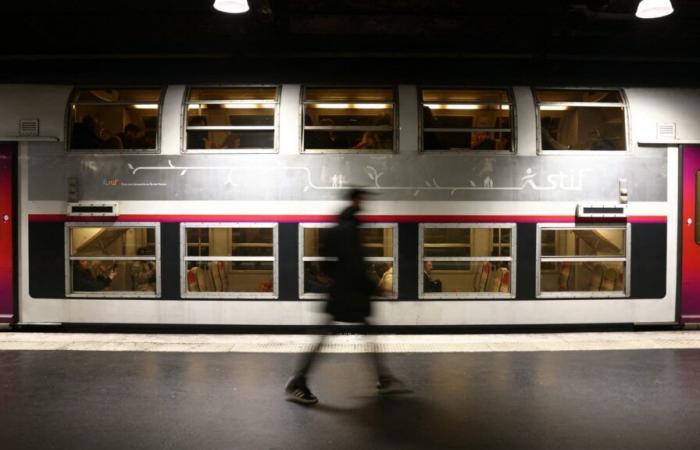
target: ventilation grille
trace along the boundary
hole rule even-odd
[[[676,123],[657,123],[657,139],[667,139],[676,140]]]
[[[26,137],[39,137],[39,119],[19,119],[19,135]]]
[[[118,216],[118,204],[115,202],[98,202],[100,203],[92,202],[81,202],[77,203],[68,203],[68,216]]]

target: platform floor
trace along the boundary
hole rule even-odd
[[[192,348],[188,351],[0,350],[0,449],[293,449],[644,449],[697,448],[700,438],[700,349],[682,349],[551,351],[391,352],[385,356],[395,373],[414,389],[413,394],[380,399],[374,392],[371,367],[365,354],[334,352],[324,355],[311,378],[311,387],[321,400],[317,406],[305,407],[284,401],[282,388],[299,355],[295,353],[199,352]],[[1,333],[0,343],[18,339],[15,333]],[[587,334],[586,341],[593,342],[597,334]],[[354,337],[341,336],[337,339],[353,342]],[[48,334],[58,340],[68,335]],[[601,333],[599,339],[616,335]]]

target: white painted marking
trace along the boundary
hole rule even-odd
[[[321,351],[328,353],[364,353],[372,351],[373,346],[367,340],[372,339],[382,353],[507,352],[624,350],[667,349],[700,349],[700,331],[674,331],[670,332],[621,332],[599,333],[453,335],[383,335],[366,338],[358,335],[336,335],[329,338]],[[238,335],[116,334],[58,333],[18,333],[8,332],[0,334],[0,351],[21,350],[116,351],[235,353],[240,352],[269,353],[302,353],[310,350],[319,337],[314,335]]]

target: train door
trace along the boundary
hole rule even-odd
[[[14,262],[14,209],[14,173],[16,149],[14,144],[0,144],[0,323],[11,323],[14,319],[15,291],[14,275],[15,271]]]
[[[683,170],[682,175],[682,187],[681,226],[682,230],[681,265],[681,322],[700,322],[700,147],[685,146],[682,151]]]

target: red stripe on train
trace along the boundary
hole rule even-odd
[[[33,222],[186,222],[266,222],[287,223],[310,222],[334,222],[336,215],[196,215],[124,214],[117,217],[100,217],[72,216],[57,214],[29,214],[29,220]],[[561,215],[542,216],[520,215],[361,215],[361,220],[371,222],[395,222],[404,223],[427,222],[475,222],[479,223],[496,222],[539,223],[566,222],[592,222],[596,223],[607,222],[625,222],[624,218],[592,219]],[[627,216],[626,222],[635,223],[667,223],[667,216]]]

